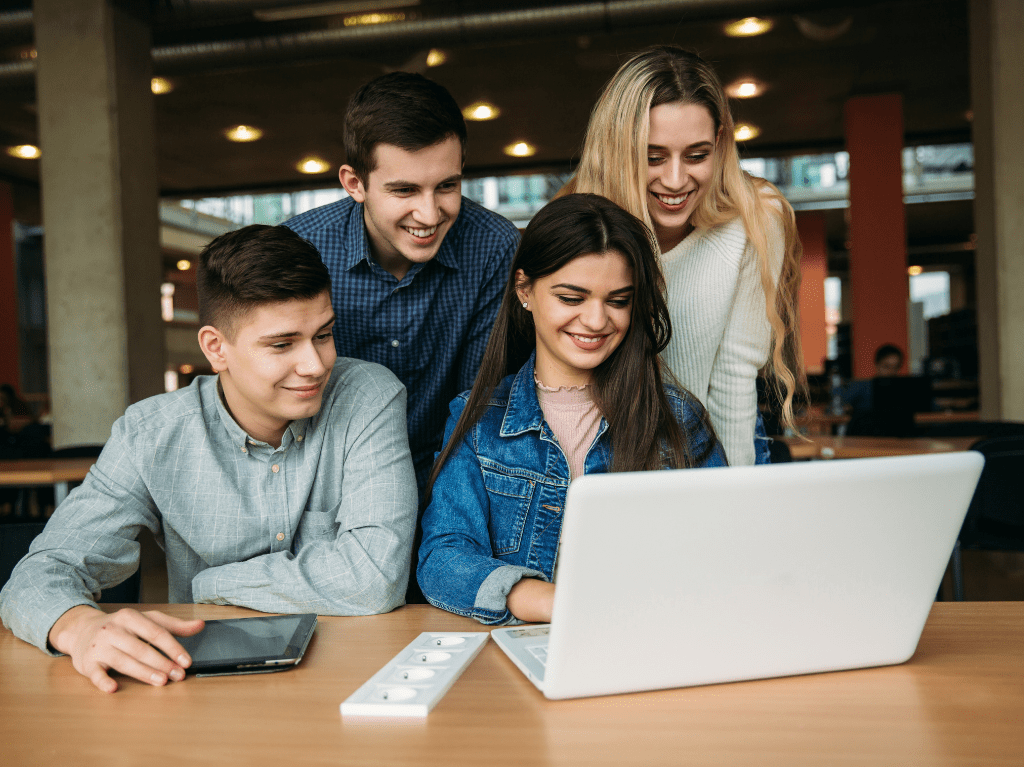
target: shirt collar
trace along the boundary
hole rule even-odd
[[[248,445],[266,446],[271,450],[275,450],[267,443],[259,441],[252,437],[239,425],[230,412],[225,402],[219,376],[211,376],[213,384],[213,395],[223,426],[229,437],[231,443],[242,449],[248,449]],[[305,438],[306,431],[311,424],[312,418],[291,421],[283,434],[280,449],[286,449],[293,441],[302,442]]]
[[[347,248],[341,266],[344,271],[349,271],[362,262],[375,263],[372,257],[364,219],[364,204],[354,203],[344,231],[345,240],[352,245]],[[461,238],[461,228],[459,224],[461,217],[461,207],[460,213],[444,238],[437,254],[433,260],[449,269],[458,270],[457,244]]]
[[[534,351],[526,363],[515,376],[511,388],[505,415],[503,419],[500,433],[504,438],[532,430],[539,431],[543,423],[543,414],[537,397],[534,377],[536,352]]]

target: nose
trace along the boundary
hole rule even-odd
[[[681,190],[688,180],[688,173],[684,162],[678,157],[673,157],[665,163],[662,178],[663,185],[672,190]]]
[[[417,197],[413,212],[415,218],[418,223],[426,227],[431,227],[440,223],[442,219],[442,214],[441,209],[437,195],[432,192],[425,192]]]
[[[304,345],[300,357],[297,361],[296,368],[296,373],[301,376],[306,377],[320,377],[326,372],[327,368],[324,359],[322,358],[320,349],[311,342]],[[331,348],[333,351],[333,344]]]
[[[581,323],[587,330],[595,332],[603,330],[607,324],[608,315],[604,302],[596,299],[592,299],[585,302],[581,307],[579,318]]]

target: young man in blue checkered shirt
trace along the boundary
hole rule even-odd
[[[443,435],[450,400],[473,384],[498,308],[519,235],[513,224],[460,195],[467,132],[460,109],[445,88],[419,75],[392,72],[367,83],[352,96],[345,115],[344,140],[348,162],[340,168],[339,179],[350,197],[295,217],[285,224],[316,245],[332,276],[332,301],[338,324],[334,341],[339,355],[380,363],[395,373],[408,389],[408,428],[418,487],[422,491]]]

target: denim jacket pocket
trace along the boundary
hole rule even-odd
[[[519,550],[536,483],[532,480],[520,477],[514,477],[483,468],[482,473],[490,507],[490,522],[489,527],[493,552],[495,556],[507,555]]]

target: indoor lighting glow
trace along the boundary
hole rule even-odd
[[[192,265],[190,261],[186,259],[182,259],[177,262],[176,266],[179,271],[188,271]]]
[[[443,51],[439,49],[431,49],[429,52],[426,60],[427,66],[432,67],[440,66],[446,62],[447,58],[447,54]]]
[[[194,372],[194,366],[190,364],[182,364],[179,368],[179,372],[184,375],[188,375]]]
[[[923,267],[917,265],[909,266],[907,271],[909,276],[917,276],[923,273]]]
[[[463,110],[463,115],[465,119],[473,121],[484,121],[494,119],[501,114],[501,110],[494,105],[484,101],[479,101],[470,105]]]
[[[155,77],[151,79],[151,89],[152,93],[158,95],[167,93],[173,91],[173,86],[171,82],[165,78],[159,77]]]
[[[330,164],[321,158],[316,156],[308,156],[300,160],[296,167],[301,172],[307,174],[317,174],[325,172],[331,168]]]
[[[753,139],[760,135],[761,132],[759,128],[750,124],[738,124],[735,128],[734,135],[735,141],[745,141]]]
[[[759,35],[767,32],[773,27],[773,21],[756,17],[749,17],[727,24],[724,29],[725,33],[729,36],[736,37],[746,37]]]
[[[367,13],[350,16],[344,18],[343,23],[346,27],[352,26],[371,25],[390,23],[406,20],[406,14],[402,12],[393,12],[391,13]]]
[[[229,140],[236,142],[249,142],[259,140],[263,135],[263,131],[256,127],[244,125],[238,125],[227,130],[225,134]]]
[[[761,95],[764,90],[764,86],[759,82],[752,80],[742,80],[729,85],[726,89],[728,95],[732,97],[742,99],[755,97]]]
[[[504,153],[511,156],[518,157],[526,157],[534,155],[536,151],[536,147],[526,142],[518,142],[513,144],[509,145],[504,148]]]
[[[34,145],[25,144],[6,148],[7,154],[14,157],[25,159],[36,159],[40,157],[41,153],[40,149]]]

